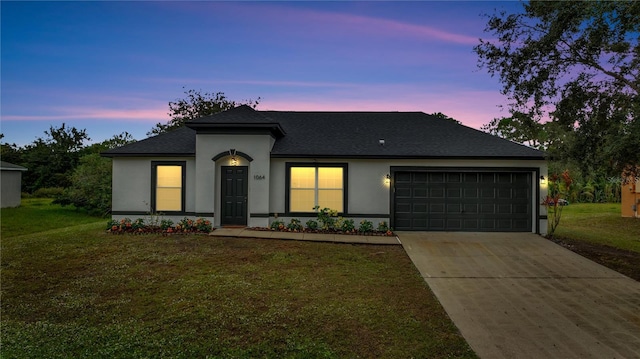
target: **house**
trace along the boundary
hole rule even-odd
[[[623,176],[624,180],[621,188],[621,211],[622,217],[631,217],[640,218],[640,179],[633,176]]]
[[[264,227],[277,218],[286,222],[295,217],[303,222],[316,216],[313,207],[334,209],[357,224],[366,218],[376,224],[385,220],[396,230],[472,231],[518,231],[546,233],[546,214],[539,201],[546,193],[547,163],[543,152],[449,121],[418,112],[312,112],[258,111],[244,105],[224,112],[197,119],[176,130],[102,153],[113,160],[113,181],[112,214],[114,219],[160,213],[171,219],[192,216],[209,218],[217,226]]]
[[[17,207],[21,205],[21,194],[22,172],[27,171],[27,168],[13,164],[4,161],[0,161],[0,204],[1,208],[13,207]]]

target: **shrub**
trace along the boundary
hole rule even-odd
[[[354,221],[353,219],[348,219],[343,221],[341,226],[341,230],[345,232],[351,232],[355,230],[355,226]]]
[[[303,225],[302,227],[301,222],[299,219],[292,218],[290,222],[287,226],[288,229],[294,231],[299,231],[303,229]]]
[[[378,223],[377,231],[382,232],[387,232],[389,229],[388,223],[386,221],[382,221]]]
[[[320,223],[323,230],[328,230],[335,229],[335,223],[338,212],[329,208],[318,209],[320,207],[315,205],[314,210],[318,211],[317,216],[318,222]]]
[[[164,219],[160,221],[160,227],[162,230],[166,230],[170,227],[173,227],[173,221],[169,219]]]
[[[311,219],[306,222],[306,227],[310,230],[317,230],[318,228],[318,224],[316,220]]]
[[[145,219],[139,218],[132,222],[132,229],[137,230],[143,229],[147,227],[144,220]]]
[[[273,230],[280,230],[285,228],[284,222],[279,220],[275,220],[270,224],[270,228]]]
[[[202,232],[207,233],[211,232],[213,229],[211,221],[207,220],[203,218],[198,218],[195,224],[195,228],[198,232]]]
[[[373,230],[373,224],[371,221],[365,220],[360,221],[359,232],[367,233],[368,232],[372,232]]]

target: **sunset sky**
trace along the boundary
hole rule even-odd
[[[125,131],[142,140],[155,123],[168,121],[168,102],[183,97],[186,89],[225,93],[231,100],[260,99],[259,110],[331,111],[405,111],[442,112],[474,128],[505,114],[498,106],[505,103],[498,80],[477,67],[473,46],[490,35],[483,32],[487,19],[481,14],[492,14],[495,9],[517,12],[523,6],[518,2],[207,2],[13,2],[1,1],[1,131],[5,136],[3,142],[24,145],[44,135],[51,125],[59,126],[63,123],[86,131],[95,143]]]

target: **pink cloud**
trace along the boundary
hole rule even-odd
[[[496,117],[505,115],[498,106],[504,103],[504,98],[498,92],[488,91],[475,91],[461,90],[455,91],[445,90],[441,92],[410,89],[399,91],[399,87],[388,92],[396,95],[379,96],[365,96],[360,98],[337,96],[318,96],[313,98],[305,97],[281,97],[264,99],[257,108],[261,110],[304,111],[416,111],[428,113],[441,112],[462,122],[464,125],[478,129]]]
[[[93,108],[83,107],[67,107],[63,108],[51,108],[49,109],[52,114],[40,115],[2,115],[3,120],[12,121],[44,121],[67,120],[83,119],[84,120],[123,120],[153,122],[166,121],[167,119],[166,108],[118,109]]]
[[[380,36],[404,37],[409,36],[425,39],[465,45],[475,45],[479,42],[477,37],[447,31],[435,27],[416,24],[383,18],[311,9],[304,9],[286,6],[270,4],[213,2],[209,3],[170,3],[161,5],[174,7],[179,10],[185,10],[202,15],[212,12],[242,13],[245,21],[257,24],[267,21],[273,22],[278,27],[283,26],[288,29],[293,28],[306,28],[320,26],[324,37],[328,30],[342,34],[359,33],[373,34]],[[310,31],[304,31],[308,36]],[[210,8],[202,8],[206,5]]]

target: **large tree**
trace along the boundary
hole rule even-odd
[[[101,157],[100,152],[135,142],[132,136],[128,132],[124,132],[118,135],[115,135],[111,138],[84,148],[83,152],[84,154],[79,160],[79,164],[73,170],[70,175],[70,185],[58,196],[54,202],[64,205],[73,205],[78,208],[82,208],[90,214],[94,215],[105,216],[111,212],[112,178],[112,162],[110,158]]]
[[[63,123],[61,127],[50,126],[49,130],[45,132],[46,138],[37,138],[32,144],[28,145],[21,149],[21,162],[17,163],[29,169],[23,175],[24,189],[31,193],[38,189],[48,187],[67,187],[70,183],[70,175],[74,168],[78,165],[84,146],[84,142],[90,140],[85,129],[80,130],[73,127],[68,127]]]
[[[502,12],[490,14],[486,30],[493,38],[480,41],[475,50],[479,57],[479,66],[486,68],[492,76],[498,76],[502,84],[502,93],[508,96],[511,116],[496,119],[485,126],[486,130],[517,141],[526,142],[551,151],[556,156],[568,156],[580,162],[583,172],[600,168],[611,174],[640,164],[640,137],[637,130],[640,113],[640,1],[530,1],[523,4],[523,12],[514,14]]]
[[[248,100],[244,102],[238,102],[228,99],[223,92],[210,93],[206,92],[202,93],[201,90],[195,90],[191,89],[185,91],[186,98],[169,101],[169,113],[170,119],[167,124],[158,123],[146,134],[149,136],[164,133],[182,126],[189,121],[201,117],[210,115],[230,109],[242,104],[246,104],[254,108],[258,105],[260,98],[256,100]]]

